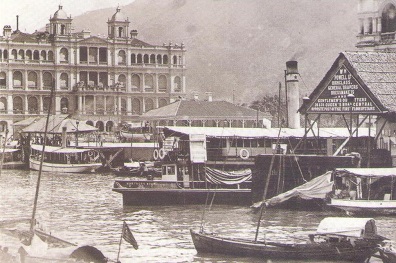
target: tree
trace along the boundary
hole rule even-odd
[[[268,112],[273,117],[272,120],[272,127],[279,127],[279,122],[280,124],[284,118],[285,120],[286,116],[286,109],[285,104],[282,99],[283,98],[280,99],[278,95],[273,95],[273,96],[266,94],[260,100],[256,100],[252,102],[249,106],[250,108],[264,112]]]

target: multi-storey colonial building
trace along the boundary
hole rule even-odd
[[[54,90],[52,105],[52,114],[66,113],[97,127],[102,131],[111,131],[122,121],[130,121],[146,111],[169,104],[180,96],[185,96],[185,45],[166,44],[159,46],[149,44],[137,39],[137,30],[129,30],[129,21],[118,8],[113,16],[108,21],[108,37],[91,36],[90,31],[72,32],[72,18],[60,7],[50,19],[46,32],[24,33],[18,30],[12,31],[11,26],[4,26],[3,35],[0,39],[0,134],[9,129],[12,133],[12,124],[29,117],[43,116],[47,112],[52,88]]]

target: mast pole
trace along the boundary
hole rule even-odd
[[[40,186],[41,176],[44,157],[44,153],[46,144],[48,128],[50,113],[51,112],[53,96],[55,87],[53,86],[52,86],[48,108],[47,116],[46,121],[44,134],[43,145],[41,153],[39,170],[38,175],[36,187],[35,197],[34,200],[34,204],[31,221],[30,228],[30,232],[33,232],[35,224],[35,220],[37,207],[38,197]]]
[[[282,123],[279,128],[277,140],[275,149],[271,158],[271,161],[269,169],[263,195],[262,200],[262,202],[260,210],[260,215],[258,220],[257,225],[255,236],[255,242],[257,242],[259,230],[261,222],[261,220],[264,210],[265,206],[265,200],[267,195],[270,179],[273,166],[275,160],[276,152],[277,151],[280,139],[280,135],[282,126]]]
[[[124,231],[124,227],[125,221],[123,221],[123,225],[120,239],[119,244],[119,248],[116,262],[118,263],[119,261],[120,251],[123,237]]]
[[[1,174],[4,162],[5,154],[6,140],[7,142],[8,129],[6,129],[5,134],[3,145],[2,149],[2,153],[0,167],[0,177],[1,175]]]

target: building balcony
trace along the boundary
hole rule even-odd
[[[391,43],[391,41],[395,40],[395,36],[396,32],[388,32],[386,33],[381,33],[381,41],[387,41],[385,42],[390,41]]]

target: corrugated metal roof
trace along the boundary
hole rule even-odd
[[[278,133],[281,138],[285,138],[292,137],[301,138],[304,136],[305,130],[304,128],[295,129],[287,128],[282,128],[280,134],[279,133],[279,128],[251,128],[209,127],[196,127],[174,126],[169,126],[165,127],[170,133],[174,132],[188,135],[193,134],[203,134],[209,137],[230,137],[253,138],[278,138]],[[320,128],[320,132],[319,134],[321,138],[345,138],[349,137],[349,132],[347,128]],[[365,137],[369,135],[369,128],[360,128],[358,131],[358,137]],[[375,128],[371,128],[370,136],[375,136]],[[315,137],[311,130],[306,137]]]
[[[238,118],[257,119],[257,111],[252,109],[241,106],[225,101],[209,101],[187,100],[180,100],[160,108],[154,109],[142,115],[142,119],[163,119],[167,118],[180,119],[200,119],[204,118],[209,119],[214,119],[218,118],[225,119],[234,119]],[[266,118],[268,119],[272,118],[270,114],[263,112],[258,112],[259,118]]]

